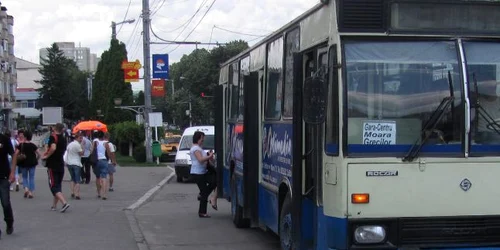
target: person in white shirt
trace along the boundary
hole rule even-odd
[[[104,136],[104,138],[108,145],[111,153],[108,157],[108,162],[109,186],[109,191],[112,192],[114,191],[113,187],[114,179],[114,174],[116,171],[116,159],[115,154],[116,150],[116,146],[110,142],[110,135],[107,131]],[[115,162],[115,164],[112,163]]]
[[[74,140],[67,146],[66,151],[66,156],[65,160],[69,172],[71,177],[70,187],[71,191],[71,197],[80,200],[80,195],[81,167],[82,169],[81,157],[84,152],[81,144],[83,136],[78,132],[74,137]]]

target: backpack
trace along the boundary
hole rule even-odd
[[[54,141],[56,144],[57,146],[58,141],[58,137],[56,133],[55,132],[51,134],[51,137],[54,137]],[[41,161],[43,162],[41,163],[43,167],[48,167],[46,163],[46,159]],[[49,140],[50,142],[50,138],[49,136]],[[50,145],[49,146],[50,148]]]

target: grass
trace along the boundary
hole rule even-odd
[[[116,153],[116,159],[119,166],[124,167],[165,167],[168,165],[164,162],[160,162],[160,163],[158,166],[155,161],[155,163],[140,162],[136,162],[134,158],[129,156],[124,156],[118,153],[117,155]]]

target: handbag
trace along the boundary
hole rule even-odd
[[[26,158],[26,154],[23,153],[23,147],[24,143],[21,143],[20,152],[17,156],[17,161],[18,165],[19,163],[24,161],[25,159],[26,161],[27,156]]]
[[[93,149],[89,157],[89,162],[93,165],[95,166],[97,163],[98,162],[97,151],[98,142],[95,142],[94,145]]]

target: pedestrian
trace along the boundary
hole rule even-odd
[[[1,203],[4,215],[4,221],[7,223],[6,232],[9,235],[13,233],[13,227],[14,219],[13,212],[10,200],[10,183],[15,180],[16,164],[13,164],[12,170],[9,164],[8,156],[13,156],[14,152],[12,144],[10,141],[10,137],[0,133],[0,203]],[[1,236],[1,229],[0,231],[0,238]]]
[[[100,131],[98,133],[98,139],[95,143],[94,151],[95,149],[97,154],[97,159],[96,168],[98,171],[96,178],[99,178],[99,186],[98,197],[102,197],[103,201],[107,199],[107,177],[109,172],[109,168],[108,161],[111,154],[110,148],[108,142],[104,137],[104,132]],[[114,161],[113,164],[117,164]]]
[[[7,131],[6,134],[10,139],[11,144],[14,150],[18,146],[20,142],[19,141],[16,137],[16,132],[13,134],[12,135],[10,131]],[[20,169],[16,168],[15,175],[15,183],[16,187],[15,188],[16,192],[19,191],[19,170]],[[10,155],[9,158],[9,166],[12,161],[12,157]],[[17,136],[18,138],[21,137],[21,139],[25,138],[22,136],[23,135],[21,131],[18,132],[20,132],[21,136]],[[14,189],[11,184],[10,189],[10,191],[13,191]]]
[[[71,193],[71,197],[80,200],[80,187],[82,162],[81,157],[83,154],[83,149],[81,144],[82,140],[82,134],[78,133],[74,135],[74,140],[68,144],[66,151],[66,164],[71,177],[70,187]]]
[[[25,139],[24,142],[20,143],[15,150],[13,158],[17,160],[15,162],[20,170],[23,179],[24,193],[24,198],[32,199],[34,197],[35,183],[35,171],[38,164],[38,160],[41,156],[38,146],[31,142],[33,134],[29,131],[23,131]],[[19,157],[23,155],[25,157]]]
[[[56,211],[58,202],[61,202],[62,206],[60,212],[63,213],[71,206],[67,203],[63,193],[62,192],[62,183],[64,175],[64,163],[63,156],[66,149],[66,141],[62,133],[63,133],[64,126],[58,122],[54,128],[54,133],[50,136],[48,145],[48,151],[43,155],[42,159],[46,160],[46,164],[49,182],[49,186],[53,196],[53,204],[51,208],[52,211]]]
[[[90,168],[91,166],[89,156],[90,158],[91,147],[92,149],[92,143],[88,138],[86,134],[82,134],[82,146],[84,151],[82,157],[81,156],[82,168],[82,183],[89,184],[91,180],[91,175]]]
[[[198,214],[200,218],[207,218],[211,217],[207,213],[207,206],[208,198],[213,189],[212,183],[209,179],[209,174],[207,168],[207,162],[213,159],[213,152],[209,152],[209,154],[205,156],[204,155],[202,147],[204,140],[205,134],[200,131],[196,131],[193,136],[193,142],[192,146],[190,150],[191,162],[192,163],[190,173],[195,181],[198,187],[200,192],[199,207]]]
[[[108,146],[109,144],[110,153],[108,156],[108,164],[109,184],[109,191],[112,192],[114,191],[113,187],[114,179],[114,174],[116,171],[116,146],[110,142],[110,135],[107,131],[104,136],[104,138],[107,142]]]

